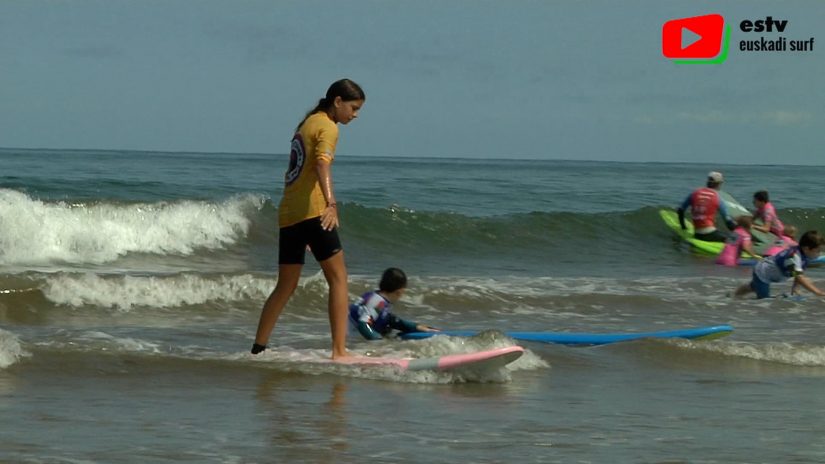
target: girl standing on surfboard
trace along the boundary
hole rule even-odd
[[[348,356],[345,345],[348,326],[348,301],[347,274],[342,247],[337,230],[339,221],[331,174],[331,167],[338,138],[338,124],[347,124],[356,118],[365,101],[365,94],[356,83],[348,79],[341,79],[331,84],[326,94],[299,124],[292,140],[289,165],[285,175],[285,187],[279,207],[279,269],[276,287],[264,304],[251,353],[256,354],[266,350],[266,344],[279,316],[298,284],[305,258],[305,250],[309,248],[318,262],[329,285],[328,309],[332,340],[332,359],[339,359]]]

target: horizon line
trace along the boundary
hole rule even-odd
[[[452,155],[414,155],[395,153],[397,154],[382,154],[348,154],[347,157],[384,158],[429,159],[479,161],[549,161],[572,162],[606,163],[647,164],[679,164],[698,165],[741,166],[805,166],[816,167],[825,166],[825,164],[765,164],[718,162],[677,161],[661,160],[655,161],[592,159],[548,158],[540,158],[527,155],[514,155],[514,157],[501,157],[491,156],[475,157]],[[88,152],[125,152],[155,154],[220,155],[247,155],[262,156],[267,155],[288,156],[288,153],[261,152],[202,151],[182,150],[161,150],[114,148],[61,148],[39,147],[35,148],[17,147],[0,147],[0,151],[12,151],[16,150],[25,151]]]

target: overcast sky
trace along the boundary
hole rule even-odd
[[[338,152],[360,155],[472,157],[752,163],[757,164],[825,164],[825,2],[811,1],[675,1],[367,0],[225,1],[197,0],[72,1],[0,0],[0,147],[122,149],[176,151],[285,153],[295,125],[335,79],[348,76],[363,86],[368,98],[359,119],[342,129]],[[666,20],[720,12],[733,29],[728,60],[720,65],[677,65],[661,56],[661,29]],[[739,40],[816,38],[812,53],[740,52]],[[738,23],[768,17],[789,21],[784,33],[742,33]]]

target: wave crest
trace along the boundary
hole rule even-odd
[[[23,193],[14,190],[0,189],[0,261],[0,265],[34,265],[58,262],[99,264],[111,262],[128,253],[143,253],[189,255],[199,248],[218,249],[237,242],[248,234],[253,216],[264,207],[265,200],[263,196],[247,194],[233,197],[221,202],[187,200],[170,202],[128,204],[103,202],[87,203],[47,202],[34,199]]]

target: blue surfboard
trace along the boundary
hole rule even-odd
[[[813,266],[817,266],[825,264],[825,253],[815,258],[808,260],[808,264]],[[743,266],[755,266],[759,261],[755,259],[742,259],[740,258],[737,263],[738,265]]]
[[[734,329],[729,325],[718,325],[712,326],[665,331],[651,332],[621,333],[584,333],[562,332],[503,332],[507,336],[517,340],[583,346],[599,345],[652,338],[679,338],[695,340],[709,340],[729,335]],[[443,335],[467,337],[476,335],[481,331],[473,330],[445,330],[438,332],[413,332],[399,335],[404,339],[423,339],[438,335]]]

